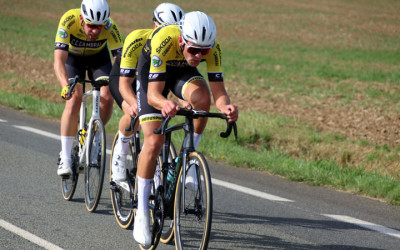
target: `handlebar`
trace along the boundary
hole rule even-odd
[[[236,122],[232,122],[230,123],[229,124],[228,119],[225,114],[219,113],[214,113],[200,110],[190,109],[192,110],[180,109],[177,113],[176,115],[183,116],[184,116],[190,119],[196,119],[200,117],[220,118],[225,120],[227,124],[227,128],[225,132],[221,132],[220,135],[221,137],[226,138],[231,134],[233,127],[235,138],[236,140],[237,138],[237,127]],[[161,126],[153,131],[156,134],[160,134],[164,135],[169,122],[171,118],[171,117],[167,116],[167,117],[163,119]]]
[[[91,83],[93,87],[98,87],[107,86],[109,83],[109,81],[104,79],[101,79],[96,81],[92,80],[80,79],[78,75],[77,74],[74,78],[69,81],[70,89],[69,87],[68,95],[71,96],[75,87],[77,83],[82,82],[87,83]]]

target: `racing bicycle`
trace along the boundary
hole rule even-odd
[[[63,176],[61,181],[62,193],[65,200],[71,200],[75,192],[80,173],[84,173],[85,177],[84,183],[85,185],[85,203],[87,210],[91,212],[95,211],[99,203],[102,191],[105,169],[106,147],[106,135],[104,125],[100,117],[100,87],[108,85],[108,80],[90,80],[80,79],[76,76],[70,86],[68,95],[73,93],[75,87],[78,83],[82,84],[83,92],[79,115],[79,126],[73,144],[71,153],[72,165],[72,175],[68,176]],[[88,97],[92,97],[92,115],[87,123],[87,101]],[[86,83],[91,83],[92,89],[85,91]]]
[[[173,125],[168,127],[170,117],[165,118],[160,127],[153,132],[165,135],[165,140],[162,148],[160,161],[161,173],[161,184],[155,190],[155,194],[150,196],[149,204],[151,217],[150,227],[152,235],[152,244],[148,249],[155,249],[160,241],[164,243],[169,243],[174,236],[176,248],[181,249],[186,248],[207,249],[211,231],[213,199],[211,177],[208,165],[205,158],[201,153],[196,151],[193,144],[193,139],[194,129],[193,120],[201,117],[220,118],[225,120],[227,124],[227,128],[225,132],[219,133],[221,137],[225,138],[229,136],[233,128],[236,139],[237,133],[236,123],[228,123],[227,117],[220,113],[214,113],[198,110],[188,110],[182,109],[177,112],[177,116],[185,116],[185,122]],[[171,137],[173,131],[184,130],[184,138],[178,155],[170,153]],[[197,186],[190,188],[186,186],[186,176],[190,168],[195,168],[197,182]],[[135,185],[134,199],[137,200],[137,185]],[[169,159],[173,154],[173,161]],[[138,245],[143,249],[145,247]]]
[[[112,167],[110,167],[110,191],[113,210],[116,220],[119,226],[124,229],[127,229],[131,227],[134,221],[134,212],[133,208],[136,207],[136,203],[134,199],[134,192],[137,169],[137,162],[141,149],[140,129],[138,128],[132,137],[129,143],[129,151],[125,163],[127,180],[123,181],[112,180]],[[139,116],[131,117],[130,126],[125,129],[128,132],[134,132]],[[112,166],[112,162],[115,145],[119,137],[119,132],[117,131],[112,145],[110,161],[110,166]],[[171,142],[170,149],[170,153],[169,162],[176,156],[176,150]],[[157,182],[155,182],[152,188],[151,195],[154,195],[155,186]],[[161,156],[159,156],[157,160],[157,167],[161,161]],[[158,168],[155,175],[159,177],[160,169]]]

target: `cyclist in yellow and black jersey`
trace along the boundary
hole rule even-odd
[[[129,142],[133,132],[128,132],[124,129],[130,125],[131,117],[138,115],[136,95],[136,85],[135,76],[138,59],[143,47],[146,43],[149,36],[153,31],[154,28],[167,23],[177,23],[184,14],[183,10],[177,5],[169,3],[161,3],[153,12],[153,29],[142,29],[134,30],[126,37],[123,48],[122,53],[118,55],[112,69],[110,76],[110,90],[117,103],[124,113],[119,122],[119,135],[114,148],[112,163],[112,179],[115,181],[124,181],[126,178],[125,162],[129,146]]]
[[[91,34],[85,34],[81,16],[81,9],[71,9],[62,16],[60,20],[55,41],[55,49],[65,50],[74,55],[79,56],[91,56],[99,53],[108,46],[113,56],[115,56],[122,50],[122,40],[117,26],[113,20],[109,18],[105,21],[104,25],[97,25],[89,24],[89,27],[100,29],[99,35],[95,37]]]
[[[66,12],[60,20],[55,40],[54,63],[54,70],[62,88],[61,95],[66,101],[64,110],[61,119],[61,149],[59,166],[57,171],[58,175],[72,175],[71,162],[71,150],[77,128],[79,110],[82,98],[82,85],[77,85],[74,90],[76,92],[71,96],[68,95],[69,89],[69,81],[77,75],[83,80],[88,73],[89,78],[95,80],[108,79],[112,66],[110,51],[114,56],[121,50],[123,45],[118,27],[110,17],[110,10],[106,0],[83,0],[80,9],[73,9]],[[100,89],[100,113],[102,121],[106,124],[111,117],[112,111],[113,99],[107,85]],[[96,143],[98,138],[94,138]]]
[[[176,102],[166,98],[171,90],[177,97],[185,100],[195,109],[209,111],[211,103],[211,91],[216,107],[228,117],[229,123],[238,120],[238,110],[236,106],[230,103],[230,99],[225,89],[221,67],[221,48],[216,38],[216,28],[212,19],[202,12],[196,11],[185,14],[178,25],[161,26],[152,33],[141,53],[137,68],[137,95],[140,123],[144,138],[144,144],[138,160],[137,182],[139,195],[134,228],[134,237],[136,241],[145,246],[151,245],[151,236],[148,224],[149,219],[148,204],[151,187],[156,165],[156,160],[164,140],[164,136],[152,132],[161,125],[162,118],[167,116],[174,117],[180,108]],[[195,131],[193,140],[195,148],[197,147],[208,120],[200,117],[194,121]],[[186,177],[186,188],[196,189],[198,184],[194,168],[190,168]],[[202,61],[206,61],[209,85],[196,68]]]

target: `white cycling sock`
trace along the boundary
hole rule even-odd
[[[196,150],[200,142],[202,135],[203,134],[194,133],[193,136],[193,141],[194,147]]]
[[[138,205],[137,210],[140,211],[148,211],[149,209],[149,198],[153,182],[153,179],[146,179],[142,178],[139,176],[137,176],[138,184]]]
[[[118,154],[127,154],[129,149],[129,142],[132,136],[133,135],[127,136],[123,135],[121,131],[119,131],[119,135],[118,139],[114,148],[114,152]]]
[[[61,136],[61,147],[62,151],[61,156],[62,161],[66,161],[70,162],[72,161],[71,157],[71,153],[72,147],[75,137],[73,136]]]

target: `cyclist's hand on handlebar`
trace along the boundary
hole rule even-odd
[[[138,115],[139,114],[138,111],[137,103],[136,102],[134,103],[130,106],[129,107],[129,112],[130,116],[134,117]]]
[[[221,108],[221,112],[228,117],[228,122],[233,122],[237,121],[239,114],[238,108],[235,105],[231,104],[227,104],[229,105],[225,105]]]
[[[167,117],[167,116],[171,117],[175,117],[175,116],[177,112],[180,108],[178,104],[171,100],[167,100],[167,101],[164,105],[161,110],[163,117]]]
[[[182,107],[183,106],[185,109],[190,110],[193,108],[191,104],[188,102],[184,100],[180,99],[179,100],[179,101]]]
[[[68,100],[71,99],[72,95],[73,94],[75,90],[72,91],[70,95],[69,93],[70,87],[68,84],[67,86],[63,87],[61,91],[61,96],[64,100]]]

